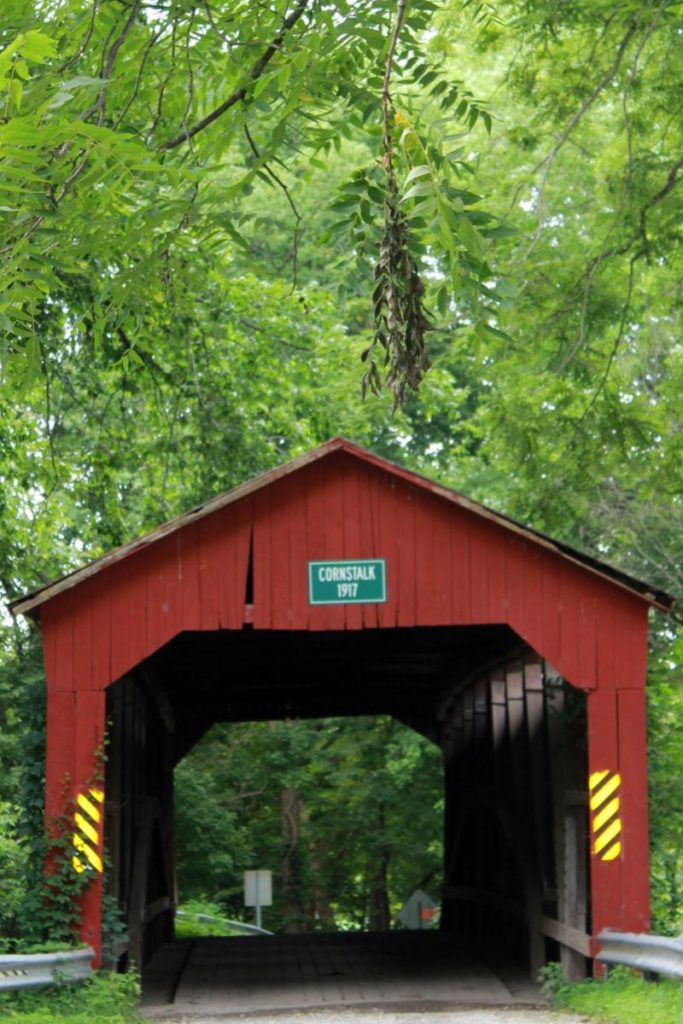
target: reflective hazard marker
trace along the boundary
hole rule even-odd
[[[74,813],[74,820],[75,828],[72,839],[73,846],[77,852],[72,856],[72,866],[77,873],[81,873],[89,868],[93,869],[100,873],[103,871],[103,861],[100,853],[102,828],[102,806],[105,794],[100,790],[95,788],[90,788],[85,792],[79,793],[76,798],[76,809]]]
[[[603,861],[612,861],[620,856],[622,849],[620,838],[622,825],[619,815],[621,778],[619,774],[606,770],[592,773],[589,780],[590,798],[589,804],[592,816],[593,853]]]

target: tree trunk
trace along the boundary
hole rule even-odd
[[[380,840],[373,847],[368,863],[368,929],[373,932],[381,932],[388,931],[390,927],[390,919],[388,889],[388,882],[389,852],[383,842],[385,829],[385,804],[381,802],[378,809],[377,834]]]
[[[323,931],[336,931],[337,927],[325,879],[325,862],[330,853],[324,840],[318,840],[311,845],[311,864],[313,871],[312,899],[314,918],[322,927]]]
[[[304,932],[306,915],[302,897],[300,872],[298,866],[300,851],[299,842],[303,803],[303,799],[295,788],[285,788],[281,794],[283,856],[281,868],[283,899],[282,903],[283,921],[283,931],[290,934]]]

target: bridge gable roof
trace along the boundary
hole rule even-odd
[[[93,560],[81,568],[11,602],[10,607],[15,614],[29,614],[38,618],[42,605],[134,554],[145,550],[183,529],[268,488],[308,467],[327,459],[335,453],[344,453],[362,465],[372,466],[407,484],[465,511],[507,533],[525,540],[538,549],[551,552],[567,562],[622,589],[665,612],[671,609],[674,600],[670,595],[611,566],[485,506],[439,483],[377,455],[341,437],[337,437],[306,453],[268,471],[183,513],[145,534]]]

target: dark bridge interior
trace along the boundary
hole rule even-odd
[[[229,631],[182,633],[144,663],[143,670],[163,682],[163,689],[175,716],[177,751],[181,757],[215,721],[244,721],[388,714],[411,723],[423,723],[433,734],[435,709],[482,664],[498,662],[520,647],[519,638],[506,626],[480,626],[467,628],[445,627],[347,631]]]
[[[441,930],[473,949],[484,947],[523,957],[533,975],[547,959],[560,957],[571,974],[582,975],[589,955],[585,723],[584,696],[567,687],[507,626],[404,628],[331,632],[259,631],[247,627],[240,631],[184,632],[109,689],[107,715],[111,723],[107,777],[107,842],[113,861],[109,884],[128,923],[130,942],[125,956],[144,965],[161,945],[172,940],[174,912],[173,768],[214,722],[389,714],[426,736],[443,750],[445,783],[445,853]]]

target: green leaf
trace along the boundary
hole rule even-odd
[[[419,165],[412,168],[407,175],[404,181],[404,187],[417,178],[431,174],[431,169],[429,165],[423,164],[424,165]]]
[[[420,196],[434,195],[435,191],[433,182],[430,180],[428,181],[418,181],[403,195],[402,200],[404,203],[410,199]]]

